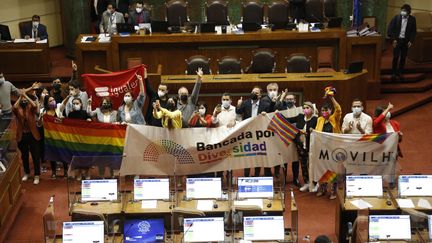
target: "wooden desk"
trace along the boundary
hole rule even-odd
[[[394,240],[384,241],[382,242],[395,243],[404,243],[408,242],[423,243],[430,242],[426,240],[422,237],[427,237],[429,236],[424,234],[426,233],[413,229],[415,230],[412,230],[411,240],[410,241],[402,240]],[[362,229],[356,233],[357,236],[354,242],[355,243],[368,243],[370,242],[368,238],[368,230],[366,229]]]
[[[73,214],[74,210],[85,211],[93,212],[105,215],[120,214],[122,211],[122,203],[120,202],[97,202],[97,205],[91,205],[91,202],[87,202],[83,203],[74,203],[72,206],[71,210],[71,214]]]
[[[13,81],[34,81],[40,79],[45,79],[50,77],[51,64],[50,60],[49,47],[48,43],[41,44],[31,43],[0,43],[0,69],[8,80]]]
[[[343,72],[301,73],[246,74],[204,75],[200,93],[200,100],[206,101],[209,106],[209,110],[220,102],[220,98],[223,93],[228,91],[231,95],[234,102],[237,98],[244,97],[249,95],[254,86],[259,86],[265,89],[266,85],[273,82],[278,83],[280,91],[286,88],[290,91],[302,92],[303,96],[303,101],[309,100],[316,103],[319,107],[323,101],[324,88],[329,85],[334,86],[337,90],[336,97],[342,108],[343,113],[350,112],[353,98],[355,97],[366,101],[368,91],[367,82],[367,71],[363,69],[363,72],[355,74],[344,74]],[[196,76],[180,75],[161,75],[161,82],[167,84],[170,90],[176,90],[184,85],[191,91],[195,82]],[[337,95],[339,94],[351,94],[349,95]],[[302,100],[297,101],[302,103]]]
[[[369,197],[345,199],[343,190],[339,189],[337,191],[337,199],[335,219],[335,232],[339,243],[346,242],[347,230],[347,222],[354,222],[357,216],[357,212],[359,209],[350,202],[354,200],[362,199],[373,206],[369,210],[370,215],[389,214],[400,214],[396,203],[392,200],[390,195],[386,194],[389,192],[385,192],[383,198],[371,198]],[[389,199],[391,201],[391,205],[386,204]]]
[[[266,213],[264,214],[278,215],[282,215],[285,210],[285,203],[280,192],[275,192],[274,195],[273,199],[262,199],[263,203],[261,212]],[[236,192],[233,192],[232,196],[233,204],[234,206],[234,202],[236,199]],[[249,210],[243,210],[242,211],[246,212]]]
[[[429,209],[417,206],[420,199],[423,199],[428,201],[431,206],[432,204],[432,197],[419,197],[415,196],[417,197],[403,197],[400,199],[408,199],[412,200],[413,203],[415,207],[413,209],[429,213],[432,213],[432,209]],[[396,199],[397,199],[401,198],[398,195],[398,191],[399,190],[395,189],[391,191],[391,192],[395,199],[396,204],[397,204],[399,208],[399,206],[397,203]]]
[[[227,197],[227,199],[225,200],[213,200],[213,205],[217,205],[217,208],[213,207],[210,211],[203,211],[204,213],[213,215],[218,214],[222,214],[231,210],[230,205],[231,207],[230,202]],[[196,210],[199,202],[201,200],[185,200],[185,192],[183,191],[178,193],[178,207],[183,208]]]
[[[157,200],[157,208],[152,209],[146,208],[142,208],[142,201],[134,201],[133,198],[133,194],[129,192],[126,196],[126,200],[124,204],[124,212],[127,214],[171,214],[172,210],[173,206],[174,207],[173,203],[169,201]]]

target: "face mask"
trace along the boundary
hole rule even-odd
[[[62,84],[56,83],[55,83],[52,85],[53,89],[58,90],[60,89],[61,85]]]
[[[303,113],[308,116],[311,114],[312,114],[312,110],[310,109],[303,109]]]
[[[56,101],[54,100],[50,102],[49,102],[48,106],[49,104],[49,108],[54,109],[56,108]]]
[[[230,101],[222,101],[222,106],[226,109],[228,109],[230,107],[231,103]]]
[[[329,118],[330,114],[330,112],[328,111],[324,111],[323,110],[322,115],[325,119]]]
[[[39,22],[38,21],[34,21],[33,20],[32,25],[37,28],[39,24]]]
[[[74,110],[77,111],[81,110],[81,105],[79,104],[74,104],[73,107]]]
[[[5,82],[5,78],[3,77],[1,77],[0,80],[0,85],[1,85]]]
[[[204,108],[202,108],[198,110],[200,115],[202,116],[205,115],[206,109]]]
[[[188,98],[188,95],[180,95],[180,100],[184,102],[186,102]]]
[[[402,15],[400,16],[406,17],[408,15],[407,11],[403,10],[402,10],[400,14]]]
[[[362,108],[360,107],[354,107],[353,106],[352,111],[355,116],[359,116],[361,114],[362,110]]]
[[[158,90],[158,95],[160,98],[165,96],[165,92],[164,92],[160,90]]]
[[[292,101],[286,101],[286,104],[288,108],[292,108],[294,106],[294,102]]]
[[[385,117],[386,120],[390,120],[391,116],[391,113],[389,112],[388,111]]]
[[[102,109],[110,109],[111,108],[111,104],[107,103],[103,104],[102,105]]]
[[[126,96],[124,97],[124,101],[127,105],[128,104],[132,101],[132,97],[128,96]]]
[[[137,13],[141,13],[143,9],[141,8],[136,8],[136,11]]]
[[[114,12],[114,10],[113,9],[109,10],[111,9],[107,9],[107,11],[109,14],[113,14]]]
[[[20,105],[23,109],[24,108],[27,106],[28,102],[28,100],[21,100]]]
[[[258,99],[258,95],[254,93],[251,93],[250,98],[255,101],[256,100]]]
[[[268,91],[268,96],[272,99],[277,96],[277,91],[270,91],[269,93]]]
[[[175,109],[175,104],[170,102],[168,102],[167,105],[166,109],[170,111],[174,111]]]

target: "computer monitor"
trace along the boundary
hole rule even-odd
[[[271,240],[283,240],[285,236],[284,233],[284,221],[283,216],[257,216],[255,217],[244,217],[243,224],[244,240],[254,241]]]
[[[383,196],[383,189],[382,176],[378,175],[366,175],[362,176],[346,176],[346,197],[379,197]]]
[[[1,37],[0,40],[7,41],[12,40],[10,33],[9,27],[6,25],[1,25],[0,23],[0,33]]]
[[[63,242],[72,243],[104,243],[104,221],[77,221],[75,222],[63,222],[63,229],[62,238]]]
[[[369,240],[411,240],[411,232],[410,215],[369,215]]]
[[[184,238],[184,242],[223,242],[225,233],[224,230],[224,217],[208,217],[206,218],[185,218],[184,221],[183,228]]]
[[[81,201],[112,201],[117,200],[117,179],[102,179],[100,180],[83,180],[81,187]]]
[[[428,215],[428,228],[429,236],[429,240],[432,240],[432,215]]]
[[[125,23],[118,23],[116,24],[117,32],[120,33],[136,33],[135,28],[133,24]]]
[[[222,185],[220,176],[216,178],[187,178],[186,185],[186,198],[189,199],[218,199],[222,197],[222,191],[221,187]]]
[[[238,184],[238,195],[237,195],[239,199],[250,198],[273,198],[273,178],[271,177],[239,177],[237,182]]]
[[[168,178],[165,178],[161,179],[134,179],[134,200],[169,200],[170,196],[169,185],[169,180]]]
[[[131,242],[129,243],[136,242],[164,242],[165,229],[164,226],[164,218],[153,218],[151,219],[126,219],[124,225],[124,242],[126,243]]]
[[[358,73],[362,72],[363,68],[363,66],[364,62],[362,61],[354,61],[356,62],[351,62],[349,65],[348,69],[344,71],[345,74],[349,74]]]
[[[163,33],[167,32],[168,26],[168,22],[166,21],[162,21],[152,20],[151,23],[151,28],[152,32],[165,32]]]
[[[327,27],[330,28],[340,28],[342,24],[342,20],[344,20],[340,17],[333,17],[329,19]]]
[[[432,196],[432,175],[400,175],[398,179],[398,193],[400,197],[407,196]]]

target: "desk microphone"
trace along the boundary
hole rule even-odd
[[[192,222],[188,227],[186,231],[184,231],[184,233],[180,241],[181,242],[183,242],[185,236],[189,231],[193,225],[194,222]]]
[[[386,204],[389,206],[393,205],[392,204],[390,196],[390,194],[387,190],[386,192],[387,196],[386,200]]]

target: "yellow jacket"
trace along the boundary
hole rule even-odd
[[[341,130],[341,123],[342,111],[340,106],[339,104],[335,106],[335,109],[332,115],[330,115],[329,120],[333,128],[333,133],[342,133]],[[325,118],[321,116],[317,119],[316,131],[318,131],[322,132],[325,121]]]
[[[161,119],[162,126],[165,128],[169,128],[178,129],[182,128],[182,114],[180,110],[170,111],[166,109],[161,107],[159,112],[158,110],[156,113],[154,109],[153,114],[153,116],[157,119]]]

